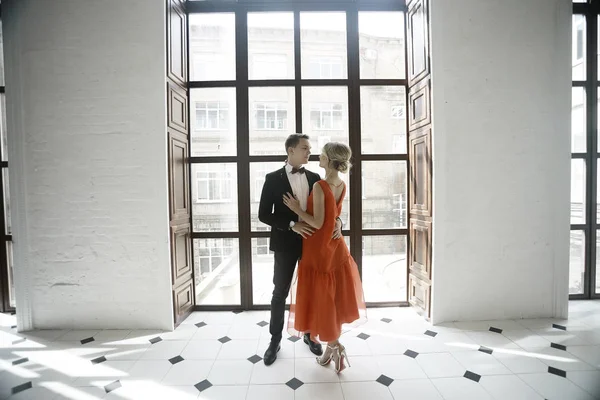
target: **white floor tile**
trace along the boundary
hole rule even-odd
[[[475,343],[479,345],[484,346],[491,348],[517,348],[520,347],[506,337],[501,334],[496,333],[492,332],[465,332]]]
[[[215,340],[191,340],[183,350],[180,355],[185,359],[196,360],[215,360],[220,352],[222,345],[219,341]]]
[[[549,366],[560,369],[564,371],[594,370],[594,367],[569,352],[552,348],[545,348],[532,351],[531,354],[538,358],[542,362]]]
[[[457,352],[452,354],[460,364],[468,370],[482,376],[489,375],[501,375],[512,374],[510,370],[491,355],[478,351],[471,351],[467,352]]]
[[[442,400],[443,398],[437,389],[429,379],[418,379],[414,380],[397,380],[392,383],[389,388],[395,400],[406,400],[410,399],[427,400]]]
[[[207,378],[214,363],[213,361],[185,360],[172,366],[162,380],[161,384],[169,386],[186,386],[188,385],[193,386]]]
[[[594,397],[600,399],[600,371],[575,371],[567,373],[567,377],[568,379],[581,388],[586,391]]]
[[[284,384],[294,378],[295,360],[283,359],[278,359],[275,363],[269,366],[265,366],[263,362],[260,362],[254,365],[251,380],[251,385],[264,384]]]
[[[252,356],[257,354],[259,340],[258,339],[254,340],[232,340],[223,344],[219,353],[216,359],[223,360],[245,360]]]
[[[363,400],[367,399],[372,400],[393,400],[393,398],[389,388],[377,382],[343,382],[341,385],[345,400]]]
[[[538,373],[542,373],[548,371],[548,365],[539,360],[535,355],[523,350],[517,350],[509,349],[507,350],[498,350],[494,351],[493,356],[495,358],[508,368],[513,374]]]
[[[456,377],[462,377],[466,370],[450,353],[436,353],[434,354],[420,354],[416,359],[418,363],[429,378]]]
[[[229,332],[230,326],[228,325],[208,325],[198,328],[191,340],[212,340],[212,339],[216,340],[225,336],[227,336],[228,330]]]
[[[344,400],[341,384],[339,383],[313,383],[305,384],[295,391],[295,400],[314,400],[318,399],[335,400]]]
[[[322,366],[318,364],[315,358],[299,358],[295,360],[295,377],[305,383],[339,383],[340,379],[333,366],[333,361],[327,366]]]
[[[187,346],[188,342],[186,341],[162,341],[149,346],[147,349],[140,357],[141,360],[167,360],[174,357],[180,355],[184,348]]]
[[[173,366],[168,360],[138,360],[127,372],[127,376],[119,379],[124,383],[127,381],[139,381],[143,380],[160,382],[163,379]]]
[[[515,375],[510,375],[506,376],[486,376],[481,379],[479,383],[494,399],[499,400],[509,399],[512,400],[543,400],[543,397],[536,392]]]
[[[401,380],[424,379],[428,377],[415,359],[404,355],[390,355],[388,356],[379,356],[375,357],[382,374],[396,380]]]
[[[446,378],[432,379],[432,382],[442,395],[445,400],[493,400],[493,399],[480,384],[471,380],[461,377],[459,378]]]
[[[353,357],[349,356],[349,361],[350,365],[339,374],[340,381],[345,382],[375,381],[383,372],[375,357],[373,356],[367,356]],[[334,368],[332,363],[331,368]]]
[[[600,346],[595,345],[593,346],[570,346],[567,348],[568,352],[572,354],[579,359],[600,370]]]
[[[212,385],[249,385],[252,373],[253,365],[250,361],[244,360],[216,360],[207,378]]]
[[[576,385],[569,380],[552,374],[544,373],[546,374],[524,374],[518,375],[521,379],[543,397],[549,400],[563,400],[567,399],[572,400],[593,400],[592,396]]]
[[[101,331],[99,330],[72,330],[67,332],[55,340],[60,341],[80,341],[88,338],[93,337]]]
[[[247,395],[248,387],[246,386],[213,386],[201,392],[198,396],[198,400],[245,400]]]
[[[248,389],[246,400],[294,400],[295,394],[293,390],[284,384],[278,385],[250,385]]]

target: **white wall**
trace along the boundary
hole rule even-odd
[[[433,322],[555,316],[566,317],[568,296],[570,179],[571,26],[571,0],[431,0],[432,86],[434,180],[433,283]]]
[[[167,147],[166,129],[165,0],[13,0],[2,3],[5,40],[11,198],[13,209],[15,279],[19,329],[44,328],[173,328],[168,237]]]

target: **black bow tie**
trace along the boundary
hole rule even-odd
[[[301,173],[299,174],[304,174],[305,172],[305,168],[303,167],[299,168],[293,167],[291,171],[292,174]]]

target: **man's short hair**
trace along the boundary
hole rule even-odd
[[[293,134],[289,136],[288,137],[285,142],[285,149],[287,155],[289,147],[294,148],[299,144],[300,140],[304,139],[308,140],[310,139],[308,135],[304,134]]]

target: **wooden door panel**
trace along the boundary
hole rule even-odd
[[[432,116],[431,101],[428,6],[428,0],[411,0],[408,4],[407,22],[408,82],[408,106],[409,170],[410,174],[409,197],[409,243],[408,280],[407,285],[409,303],[426,317],[430,318],[431,306],[432,272],[432,231],[433,225],[432,188]]]
[[[431,243],[432,241],[431,222],[415,219],[411,219],[410,226],[411,244],[409,254],[409,267],[410,273],[416,275],[420,278],[426,280],[431,280]]]
[[[176,287],[183,282],[181,281],[189,280],[193,271],[192,261],[191,238],[190,240],[191,229],[191,224],[187,223],[185,224],[171,227],[171,260],[173,268],[172,269],[172,279]]]
[[[165,0],[167,9],[166,21],[167,27],[167,69],[166,74],[167,86],[166,113],[167,119],[166,134],[167,138],[170,233],[171,272],[174,321],[176,326],[192,312],[194,305],[194,275],[192,251],[189,167],[189,101],[187,59],[187,24],[184,0]]]
[[[431,148],[431,127],[429,126],[412,133],[409,142],[410,182],[411,192],[409,198],[409,211],[411,215],[418,215],[432,217],[432,181]]]
[[[170,79],[181,86],[185,87],[188,79],[187,74],[187,46],[186,13],[178,0],[167,0],[168,11],[167,22],[167,74]]]
[[[417,0],[410,2],[407,17],[408,50],[408,74],[409,84],[416,83],[421,79],[430,74],[429,34],[428,17],[428,4],[427,0]]]
[[[189,171],[188,160],[189,144],[186,136],[177,132],[169,131],[169,190],[171,221],[176,221],[181,220],[189,222],[191,211],[189,204],[190,200],[189,195]]]

